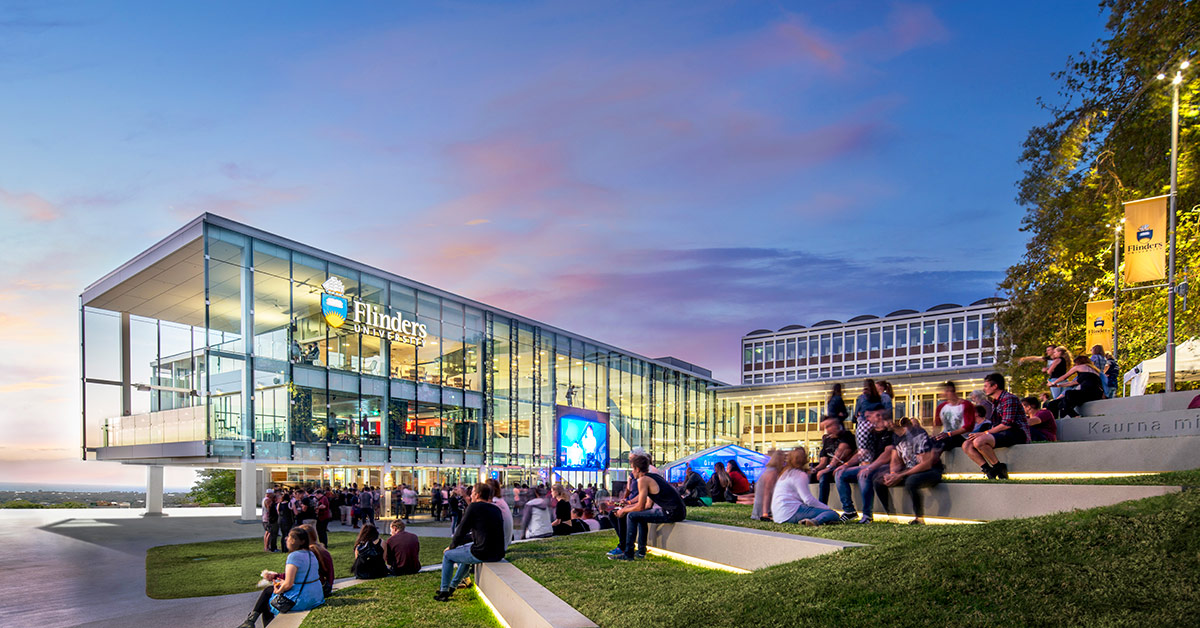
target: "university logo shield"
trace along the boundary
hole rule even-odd
[[[322,296],[322,313],[327,323],[331,326],[337,328],[343,325],[348,315],[348,303],[346,299],[340,296],[324,293]]]
[[[1153,231],[1148,223],[1147,225],[1142,225],[1138,230],[1136,234],[1136,238],[1139,242],[1143,240],[1149,240],[1153,239]]]
[[[348,301],[344,296],[344,284],[336,277],[330,277],[322,286],[325,291],[322,295],[321,304],[322,313],[328,325],[337,328],[342,326],[348,316]]]
[[[1104,323],[1105,323],[1104,319],[1102,317],[1100,318],[1096,318],[1094,321],[1094,327],[1104,327]]]

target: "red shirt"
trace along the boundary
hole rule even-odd
[[[1040,431],[1048,436],[1050,442],[1057,442],[1057,425],[1053,413],[1045,409],[1040,409],[1034,414],[1040,419],[1040,423],[1036,424],[1032,428]]]
[[[394,574],[416,574],[421,567],[419,556],[419,538],[414,534],[406,531],[402,531],[390,536],[384,544],[385,561]]]
[[[750,485],[748,479],[741,473],[737,471],[729,471],[729,475],[731,480],[731,486],[730,488],[734,494],[745,494],[751,491]]]

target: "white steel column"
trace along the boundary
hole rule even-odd
[[[163,501],[164,467],[160,465],[152,465],[147,467],[146,511],[142,516],[154,516],[158,517],[165,516],[163,512]]]
[[[241,498],[241,512],[239,522],[253,523],[259,521],[256,508],[263,497],[258,495],[257,474],[253,460],[244,459],[241,463],[241,467],[238,479]]]

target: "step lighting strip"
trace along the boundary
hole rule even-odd
[[[1016,472],[1008,474],[1010,480],[1038,480],[1061,479],[1092,479],[1117,478],[1155,475],[1157,472],[1058,472],[1036,473],[1021,473]],[[944,480],[985,480],[986,476],[982,473],[952,473],[943,475]]]
[[[738,574],[747,574],[752,572],[747,570],[715,562],[654,547],[647,547],[647,553],[664,557],[695,566]]]

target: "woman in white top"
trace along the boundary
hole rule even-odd
[[[502,515],[504,538],[504,546],[506,551],[512,540],[514,524],[513,515],[510,506],[504,497],[498,481],[492,478],[487,478],[486,483],[493,489],[493,496],[492,503],[500,509]]]
[[[837,513],[815,498],[809,488],[810,480],[807,472],[808,456],[805,448],[798,447],[787,454],[787,466],[775,484],[771,502],[771,512],[776,523],[799,523],[810,526],[826,524],[838,521],[839,517]]]

